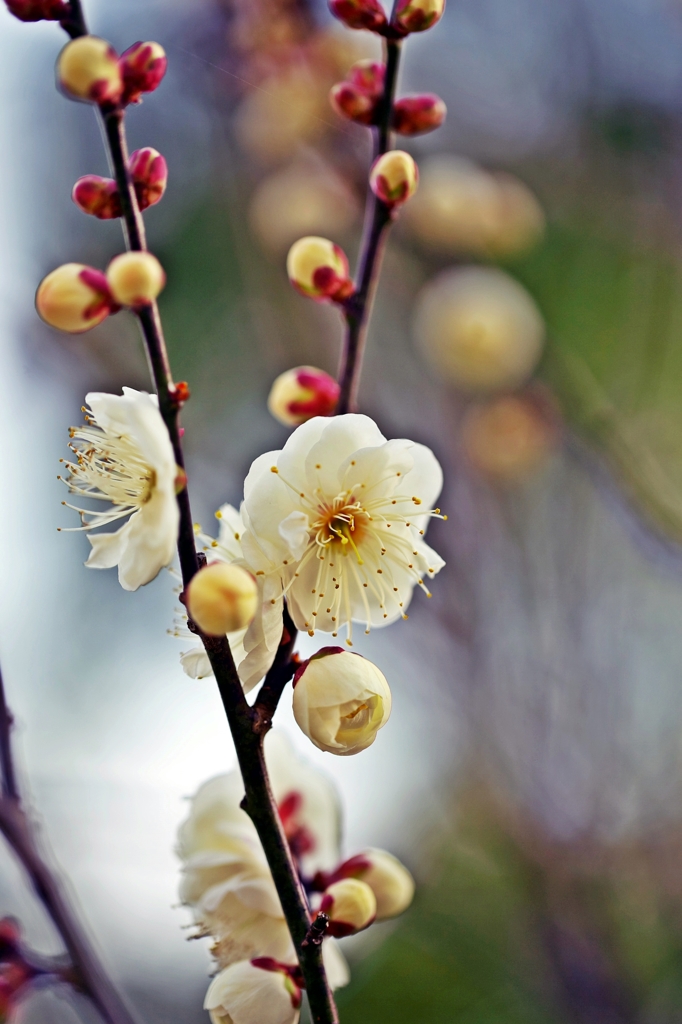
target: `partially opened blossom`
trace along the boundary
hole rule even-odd
[[[441,513],[433,507],[442,487],[442,471],[433,453],[424,446],[405,439],[387,441],[371,418],[353,413],[330,418],[317,417],[296,428],[282,450],[266,453],[255,460],[245,482],[241,543],[245,562],[259,578],[271,581],[272,606],[280,608],[284,593],[295,625],[313,635],[317,629],[336,636],[343,625],[348,631],[347,641],[352,644],[352,622],[363,622],[365,629],[388,624],[405,615],[415,586],[420,586],[428,595],[428,582],[445,563],[423,540],[430,518]]]
[[[296,973],[294,969],[287,969],[287,965],[281,965],[272,958],[268,960],[261,957],[237,962],[222,971],[213,980],[205,997],[204,1008],[208,1010],[212,1024],[298,1024],[302,998],[300,986],[295,979]]]
[[[321,650],[298,669],[294,677],[293,712],[298,725],[317,747],[325,751],[339,755],[355,754],[365,749],[373,743],[377,733],[387,722],[391,712],[391,694],[385,677],[370,661],[354,653],[339,647],[328,647]]]
[[[333,879],[346,878],[356,878],[366,883],[373,891],[376,901],[376,916],[378,920],[394,917],[404,912],[413,900],[415,884],[411,874],[398,859],[386,851],[374,848],[370,848],[350,858],[339,866],[333,874]]]
[[[118,568],[119,581],[125,590],[135,590],[154,579],[160,570],[173,560],[178,533],[179,515],[176,497],[177,467],[169,435],[159,411],[156,397],[125,387],[121,396],[92,392],[85,397],[88,407],[85,426],[70,428],[71,446],[77,461],[67,463],[66,482],[71,493],[91,501],[110,502],[110,507],[100,512],[77,505],[68,505],[78,511],[92,549],[86,565],[91,568]],[[127,518],[116,532],[92,532]]]

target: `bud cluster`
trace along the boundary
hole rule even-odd
[[[136,151],[131,155],[128,167],[141,211],[159,202],[163,196],[167,185],[168,171],[165,159],[158,151],[149,146]],[[116,182],[112,179],[93,175],[87,175],[78,179],[72,191],[72,198],[82,211],[101,219],[117,218],[122,216],[122,208],[120,196]]]
[[[378,123],[384,86],[385,64],[364,59],[352,66],[345,80],[333,86],[330,93],[330,101],[333,108],[339,115],[360,124],[370,126]],[[433,94],[419,94],[406,97],[395,102],[391,114],[391,125],[394,131],[409,136],[420,134],[434,130],[442,125],[446,115],[446,106],[440,98]]]
[[[390,38],[400,38],[408,34],[429,29],[439,21],[443,14],[446,0],[398,0],[390,22],[379,0],[328,0],[331,13],[348,27],[354,29],[365,29]]]
[[[70,263],[60,266],[45,277],[39,286],[36,295],[36,309],[43,320],[51,326],[69,333],[82,333],[101,323],[106,317],[125,306],[135,309],[151,303],[159,294],[165,283],[165,273],[156,257],[147,252],[132,251],[119,255],[112,260],[105,273],[82,264]]]
[[[105,40],[94,36],[86,35],[73,40],[64,47],[57,61],[57,77],[59,85],[71,97],[109,108],[140,102],[143,93],[155,90],[165,75],[167,60],[163,48],[156,42],[136,42],[119,57],[113,47]]]

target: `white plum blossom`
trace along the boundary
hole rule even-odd
[[[208,1010],[212,1024],[297,1024],[300,1015],[301,995],[300,988],[288,973],[274,962],[258,958],[253,961],[246,959],[232,964],[218,974],[213,980],[205,997],[204,1008]]]
[[[86,397],[86,424],[70,430],[70,446],[77,461],[65,463],[68,471],[65,481],[71,493],[92,501],[109,502],[111,507],[99,512],[63,502],[78,512],[92,549],[85,566],[103,569],[118,566],[119,581],[124,589],[133,591],[154,579],[162,568],[173,560],[178,535],[179,517],[176,493],[179,472],[168,432],[159,411],[156,396],[124,387],[122,396],[91,392]],[[127,521],[115,532],[89,532],[127,517]]]
[[[271,665],[280,641],[284,597],[295,625],[313,635],[318,630],[337,636],[343,626],[346,630],[346,643],[352,647],[352,623],[363,623],[366,632],[405,616],[415,586],[419,586],[430,596],[428,582],[445,563],[423,540],[430,518],[441,514],[434,506],[442,487],[442,470],[429,448],[406,439],[387,440],[368,416],[347,413],[333,418],[315,417],[295,429],[282,450],[265,453],[254,461],[244,484],[244,500],[239,514],[231,508],[229,525],[210,546],[217,556],[236,561],[254,574],[261,589],[261,609],[243,639],[246,657],[238,669],[245,688],[255,685]]]

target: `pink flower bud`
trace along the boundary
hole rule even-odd
[[[367,927],[375,920],[377,905],[373,891],[366,883],[355,878],[346,878],[333,883],[324,894],[319,910],[329,916],[328,933],[334,937],[339,938],[353,934]]]
[[[132,152],[129,163],[129,168],[132,178],[141,211],[159,202],[165,192],[168,176],[168,170],[165,158],[155,149],[148,147]]]
[[[36,309],[43,320],[51,326],[69,333],[82,333],[97,325],[118,308],[111,295],[104,273],[76,262],[59,267],[44,278],[36,292]]]
[[[142,93],[154,91],[160,84],[165,74],[167,66],[167,58],[161,45],[155,42],[137,42],[127,49],[118,60],[124,84],[124,90],[122,99],[124,103],[136,103],[140,101]]]
[[[61,20],[69,14],[69,5],[63,0],[5,0],[6,5],[11,14],[20,20],[27,22],[42,20]]]
[[[439,21],[443,14],[445,6],[445,0],[398,0],[393,20],[394,26],[404,34],[427,30]]]
[[[333,86],[330,92],[330,101],[333,108],[339,115],[361,124],[369,125],[373,124],[376,105],[375,100],[347,82],[342,82]]]
[[[419,178],[417,166],[410,154],[400,150],[392,150],[379,157],[373,165],[370,174],[370,186],[375,195],[382,201],[391,207],[404,203],[414,194],[417,188]]]
[[[383,91],[385,76],[385,64],[367,59],[356,62],[351,68],[346,79],[351,85],[371,98],[378,99]]]
[[[425,94],[417,96],[406,97],[396,102],[393,109],[392,122],[395,131],[404,135],[414,135],[431,131],[441,126],[447,113],[445,104],[438,96],[431,94]]]
[[[123,89],[123,82],[116,52],[108,42],[95,36],[83,36],[69,42],[62,50],[57,63],[57,75],[60,86],[73,97],[102,105],[116,105],[120,100]]]
[[[113,258],[107,269],[106,276],[110,291],[116,302],[124,306],[135,307],[148,304],[156,298],[165,285],[165,273],[157,258],[148,252],[130,251]]]
[[[334,16],[348,27],[355,29],[365,29],[373,31],[379,31],[386,26],[387,22],[386,16],[382,6],[377,0],[328,0],[329,9]]]
[[[315,416],[331,416],[336,408],[339,392],[339,386],[336,380],[323,371],[309,366],[302,366],[283,372],[273,383],[268,399],[268,408],[275,419],[288,426],[297,426]]]
[[[315,236],[308,236],[298,240],[290,249],[287,259],[287,270],[291,283],[301,294],[319,301],[326,300],[341,301],[353,292],[353,284],[349,277],[348,261],[343,250],[327,239]]]
[[[72,193],[72,199],[80,208],[84,212],[100,219],[111,219],[120,217],[122,213],[119,194],[116,183],[113,179],[105,178],[95,175],[88,175],[78,179],[74,186]]]

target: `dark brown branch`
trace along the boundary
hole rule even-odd
[[[264,734],[270,729],[273,717],[285,687],[296,671],[297,663],[293,660],[293,653],[297,637],[297,631],[285,603],[283,619],[283,638],[273,663],[258,694],[254,707],[257,727]]]
[[[2,798],[6,801],[19,801],[19,795],[11,747],[11,731],[13,720],[6,699],[2,674],[0,669],[0,762]]]
[[[388,227],[392,221],[392,213],[389,207],[376,197],[370,189],[368,196],[364,228],[354,294],[344,304],[346,329],[338,376],[340,387],[337,415],[356,411],[358,389],[366,340],[367,328],[372,309]],[[385,40],[386,56],[386,69],[383,92],[378,115],[378,124],[372,129],[374,135],[373,160],[391,149],[391,119],[401,52],[401,40]]]

